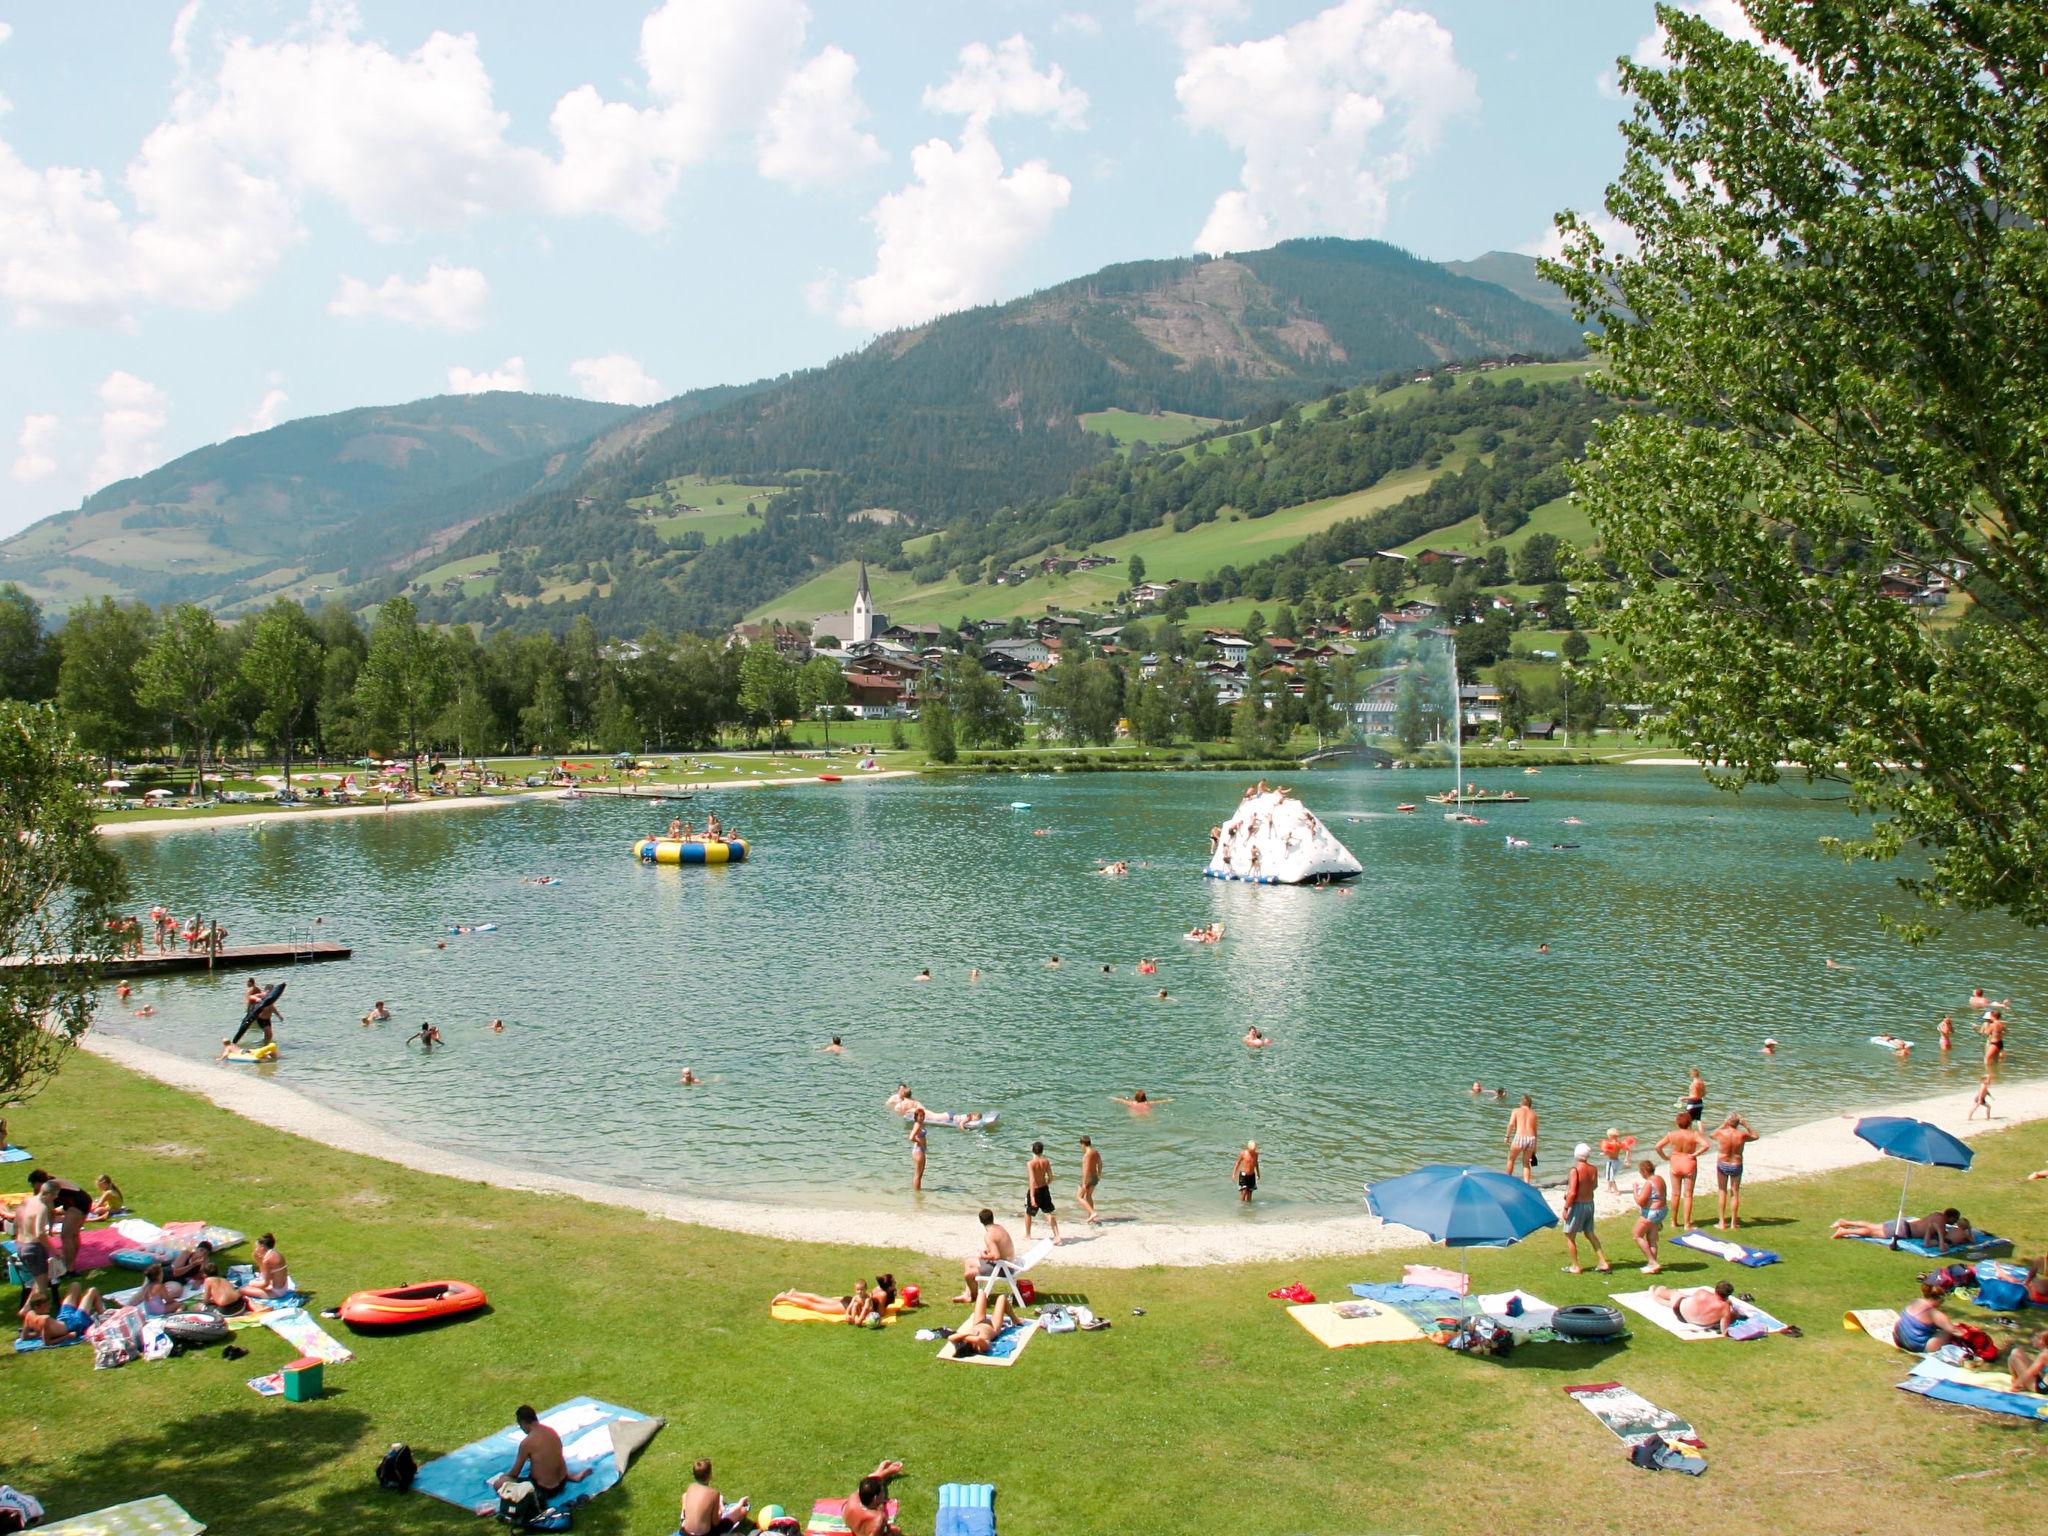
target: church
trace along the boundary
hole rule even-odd
[[[850,610],[819,614],[813,619],[811,633],[815,643],[825,636],[836,640],[841,649],[872,640],[888,627],[888,618],[874,609],[864,560],[859,565],[856,591]]]

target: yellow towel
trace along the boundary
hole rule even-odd
[[[818,1312],[808,1308],[786,1303],[773,1303],[771,1307],[771,1318],[776,1321],[825,1323],[847,1325],[844,1315]],[[883,1320],[883,1326],[891,1326],[902,1309],[900,1300],[891,1306]]]
[[[1382,1305],[1375,1316],[1350,1318],[1338,1316],[1335,1303],[1290,1305],[1287,1310],[1294,1320],[1326,1347],[1331,1349],[1379,1343],[1420,1341],[1426,1337],[1421,1328],[1401,1313]]]
[[[1877,1342],[1897,1349],[1895,1330],[1900,1314],[1896,1309],[1875,1308],[1852,1310],[1844,1313],[1843,1324],[1845,1331],[1855,1332],[1860,1330]]]

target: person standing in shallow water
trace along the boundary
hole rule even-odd
[[[1238,1188],[1238,1198],[1241,1203],[1250,1203],[1257,1186],[1260,1169],[1260,1160],[1256,1141],[1249,1141],[1237,1157],[1234,1171]]]
[[[1099,1224],[1100,1220],[1093,1201],[1093,1195],[1102,1175],[1102,1159],[1099,1150],[1094,1147],[1091,1137],[1084,1134],[1079,1138],[1082,1154],[1079,1185],[1076,1196],[1077,1202],[1086,1213],[1086,1219],[1089,1224]]]
[[[926,1124],[926,1111],[920,1106],[913,1111],[913,1122],[908,1136],[913,1165],[913,1192],[920,1192],[926,1164],[928,1130]]]
[[[1519,1162],[1522,1166],[1522,1176],[1525,1182],[1533,1183],[1538,1131],[1538,1118],[1531,1096],[1525,1094],[1511,1114],[1504,1140],[1509,1149],[1505,1172],[1513,1177]]]

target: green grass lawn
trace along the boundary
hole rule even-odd
[[[1150,414],[1118,409],[1111,409],[1082,414],[1078,419],[1084,430],[1109,437],[1122,446],[1143,442],[1157,446],[1178,444],[1222,424],[1223,418],[1212,418],[1171,411]]]
[[[1598,361],[1589,358],[1574,360],[1507,367],[1484,373],[1470,372],[1458,375],[1451,386],[1454,390],[1466,390],[1482,378],[1496,386],[1518,379],[1530,386],[1560,382],[1585,376],[1597,370]],[[1375,409],[1396,410],[1428,395],[1433,386],[1426,384],[1406,384],[1371,398]]]
[[[1326,1352],[1264,1294],[1294,1280],[1327,1297],[1441,1251],[1192,1270],[1041,1268],[1042,1289],[1085,1298],[1112,1331],[1041,1338],[1007,1371],[940,1365],[905,1323],[880,1333],[770,1322],[767,1298],[784,1285],[834,1292],[881,1268],[948,1296],[958,1268],[908,1253],[776,1241],[683,1226],[564,1197],[515,1193],[406,1170],[276,1133],[92,1058],[75,1058],[52,1088],[8,1118],[41,1162],[83,1182],[104,1168],[151,1219],[204,1218],[278,1236],[296,1277],[330,1307],[355,1288],[430,1277],[471,1278],[490,1292],[489,1313],[432,1332],[350,1339],[357,1361],[327,1368],[328,1394],[307,1405],[255,1397],[243,1381],[284,1363],[289,1351],[261,1329],[237,1335],[249,1358],[228,1363],[217,1350],[96,1374],[84,1349],[11,1358],[0,1379],[9,1482],[37,1494],[54,1519],[162,1491],[222,1535],[480,1531],[473,1519],[422,1496],[380,1493],[370,1475],[385,1445],[402,1439],[424,1460],[500,1428],[516,1405],[591,1395],[669,1418],[622,1486],[576,1514],[576,1529],[601,1536],[670,1531],[692,1459],[710,1456],[723,1489],[806,1514],[813,1498],[843,1495],[879,1457],[902,1459],[903,1528],[930,1532],[939,1482],[994,1481],[1001,1527],[1012,1536],[1162,1533],[1625,1530],[2005,1533],[2033,1528],[2047,1472],[2034,1425],[1931,1404],[1893,1390],[1908,1361],[1840,1328],[1844,1309],[1906,1300],[1917,1262],[1867,1245],[1826,1241],[1831,1215],[1889,1213],[1898,1198],[1897,1164],[1751,1189],[1752,1239],[1785,1253],[1785,1264],[1753,1272],[1673,1249],[1675,1284],[1731,1278],[1806,1336],[1694,1347],[1644,1325],[1625,1346],[1528,1346],[1504,1362],[1479,1361],[1417,1343]],[[1708,1444],[1704,1481],[1637,1472],[1608,1431],[1561,1393],[1565,1385],[1617,1380],[1692,1421]],[[2048,1155],[2048,1128],[2032,1126],[1981,1141],[1973,1172],[1915,1180],[1924,1203],[1959,1195],[1982,1223],[2033,1240],[2039,1203],[2020,1176]],[[1599,1299],[1603,1280],[1560,1276],[1561,1241],[1545,1232],[1513,1250],[1471,1252],[1477,1289],[1522,1285],[1556,1303]],[[962,1309],[940,1304],[918,1321],[955,1320]],[[959,1211],[963,1252],[973,1241],[972,1210]],[[1607,1223],[1608,1250],[1621,1259],[1627,1239]]]
[[[1568,496],[1554,499],[1531,510],[1528,522],[1510,534],[1496,538],[1488,533],[1479,517],[1474,516],[1392,548],[1393,552],[1413,556],[1427,547],[1453,553],[1482,554],[1497,543],[1511,554],[1536,533],[1549,533],[1581,550],[1594,544],[1597,538],[1583,504]]]

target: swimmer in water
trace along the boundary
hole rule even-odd
[[[502,1034],[505,1028],[504,1021],[500,1018],[494,1018],[490,1023],[488,1027],[489,1031],[495,1034]]]
[[[1157,994],[1157,1000],[1169,1000],[1168,990],[1162,987]]]
[[[1140,960],[1136,968],[1139,974],[1148,975],[1157,974],[1157,959],[1148,958]]]
[[[405,1039],[405,1043],[409,1045],[417,1040],[429,1054],[435,1045],[443,1043],[443,1038],[439,1029],[430,1022],[423,1022],[421,1029]]]
[[[920,970],[917,976],[912,979],[916,982],[930,982],[932,978],[930,973],[929,966]]]
[[[145,1018],[153,1016],[156,1010],[152,1004],[146,1004],[132,1012],[133,1017]]]
[[[981,973],[978,968],[970,968],[969,977],[970,984],[978,984],[981,978]]]
[[[1262,1033],[1254,1024],[1248,1029],[1247,1033],[1243,1038],[1243,1044],[1250,1048],[1261,1048],[1271,1044],[1270,1037]]]
[[[1125,1106],[1134,1113],[1149,1113],[1151,1109],[1157,1105],[1171,1102],[1171,1099],[1154,1099],[1149,1097],[1146,1090],[1137,1089],[1130,1098],[1113,1097],[1113,1101]]]
[[[1537,953],[1547,955],[1550,951],[1550,947],[1547,942],[1541,942],[1537,947]]]
[[[1112,974],[1113,968],[1109,963],[1103,963],[1100,968],[1102,974]]]
[[[689,1067],[685,1067],[678,1082],[683,1086],[694,1086],[699,1085],[703,1082]]]
[[[1952,1016],[1946,1014],[1938,1024],[1939,1048],[1945,1054],[1952,1050],[1954,1028]]]
[[[125,1002],[131,994],[133,988],[124,980],[118,984],[116,991],[118,999]]]
[[[844,1053],[844,1048],[840,1036],[834,1035],[828,1045],[820,1048],[823,1053]]]
[[[1045,968],[1058,968],[1060,965],[1060,959],[1058,955],[1054,953],[1045,963]]]
[[[1762,1053],[1766,1056],[1775,1056],[1777,1049],[1777,1042],[1772,1038],[1767,1038],[1762,1045]]]

